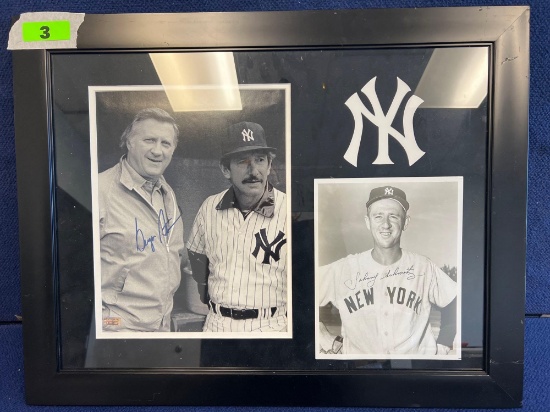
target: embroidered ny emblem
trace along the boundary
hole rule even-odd
[[[253,132],[252,130],[248,129],[243,129],[242,131],[243,141],[254,141]]]

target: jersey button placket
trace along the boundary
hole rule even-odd
[[[381,314],[381,321],[383,326],[382,339],[384,346],[386,354],[391,354],[391,344],[392,340],[389,336],[390,334],[388,330],[392,327],[393,323],[392,318],[393,318],[390,314],[390,309],[386,308]],[[387,288],[384,292],[384,296],[388,296]]]
[[[221,281],[222,285],[223,285],[221,295],[218,303],[220,304],[224,303],[230,306],[233,304],[235,296],[235,290],[234,286],[235,278],[235,271],[234,269],[238,263],[240,252],[241,239],[238,237],[239,229],[242,224],[242,215],[238,209],[231,209],[230,213],[234,214],[232,219],[228,219],[234,224],[228,225],[226,235],[228,240],[229,238],[231,246],[226,256],[224,257],[227,268]],[[226,321],[231,321],[231,318],[226,318]]]
[[[241,246],[242,245],[244,241],[243,236],[244,231],[243,227],[245,224],[243,221],[238,229],[237,229],[235,234],[238,240],[238,242]],[[243,251],[239,249],[237,252],[238,255],[242,255]]]
[[[244,245],[247,239],[246,238],[247,229],[248,225],[249,224],[247,220],[245,220],[241,222],[240,226],[236,229],[235,234],[237,238],[240,245]],[[238,255],[242,255],[244,250],[240,249],[237,252]]]

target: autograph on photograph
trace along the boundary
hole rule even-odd
[[[380,273],[374,275],[370,275],[367,271],[364,275],[357,271],[356,277],[353,279],[347,279],[344,283],[347,288],[354,291],[359,283],[366,282],[367,287],[373,287]],[[414,272],[414,266],[401,271],[397,267],[393,272],[389,270],[384,275],[379,278],[381,279],[385,279],[389,277],[400,276],[405,276],[407,280],[413,280],[417,276]]]
[[[135,241],[137,250],[141,252],[146,250],[150,244],[151,251],[155,253],[155,240],[158,240],[162,245],[164,238],[168,237],[170,232],[173,227],[181,217],[181,213],[177,218],[172,221],[172,219],[167,219],[163,209],[160,209],[159,213],[158,222],[158,236],[154,235],[146,236],[143,232],[139,227],[137,218],[135,218]]]

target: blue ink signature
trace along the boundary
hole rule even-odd
[[[155,252],[155,247],[154,242],[157,238],[157,236],[153,235],[146,237],[143,232],[138,225],[138,220],[139,219],[135,218],[135,236],[136,246],[137,250],[141,252],[146,250],[149,244],[152,252]],[[158,240],[161,244],[165,242],[163,242],[163,238],[168,236],[170,232],[177,222],[181,217],[181,213],[171,224],[172,219],[167,219],[163,210],[161,209],[159,212],[159,218],[157,222],[158,226]]]
[[[155,252],[154,241],[156,237],[155,235],[151,236],[148,238],[145,237],[142,230],[138,228],[138,221],[136,217],[135,219],[136,237],[136,247],[139,252],[144,251],[150,243],[152,252]],[[142,244],[143,246],[140,245]]]
[[[159,237],[161,240],[161,244],[163,236],[168,236],[170,232],[170,231],[175,225],[181,217],[181,214],[170,224],[171,219],[167,219],[166,217],[163,209],[160,209],[159,213],[158,226]]]

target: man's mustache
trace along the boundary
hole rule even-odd
[[[252,177],[248,177],[242,181],[243,184],[252,183],[262,182],[262,180],[258,178]]]

